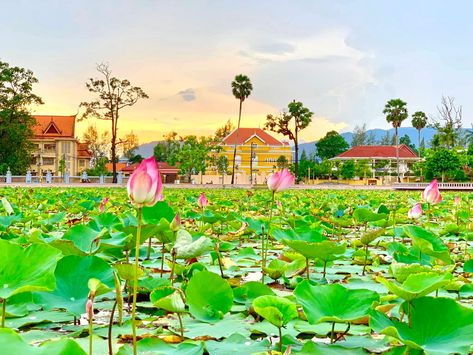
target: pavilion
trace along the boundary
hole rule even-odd
[[[396,170],[396,146],[376,145],[371,146],[356,146],[346,151],[331,159],[333,161],[341,161],[352,160],[356,162],[364,160],[371,163],[373,178],[376,178],[376,171],[383,171],[386,173],[394,173]],[[402,144],[399,147],[399,169],[402,179],[406,173],[411,170],[412,164],[421,160],[413,150],[406,145]]]

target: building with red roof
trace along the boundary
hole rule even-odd
[[[32,127],[33,133],[33,137],[32,141],[34,148],[30,169],[33,175],[45,174],[47,171],[51,171],[55,176],[59,174],[61,160],[64,160],[66,170],[72,175],[78,175],[83,171],[90,167],[90,163],[92,158],[92,154],[88,148],[87,143],[80,143],[75,136],[75,129],[76,115],[67,116],[59,115],[33,115],[37,123]]]
[[[250,171],[256,175],[261,175],[265,176],[274,171],[285,161],[287,165],[292,163],[293,152],[291,147],[287,142],[281,141],[260,128],[242,128],[234,130],[223,139],[219,146],[222,150],[217,154],[226,156],[229,164],[228,171],[231,172],[233,163],[233,153],[236,144],[237,150],[235,164],[237,174],[245,174],[249,175]],[[278,158],[280,162],[278,165]]]
[[[378,146],[372,145],[374,146],[355,146],[333,158],[330,160],[337,161],[355,160],[355,162],[360,161],[367,161],[371,164],[373,176],[374,178],[377,170],[382,170],[385,172],[394,172],[397,159],[396,154],[396,146],[388,146],[384,145]],[[399,169],[402,177],[410,170],[413,163],[421,160],[413,150],[406,145],[402,144],[399,147]]]

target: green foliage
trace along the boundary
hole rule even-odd
[[[269,295],[266,295],[255,298],[253,302],[253,307],[256,313],[261,316],[269,322],[279,328],[285,325],[292,319],[296,318],[298,314],[296,305],[291,301],[285,298],[277,296]]]
[[[158,142],[154,148],[154,157],[157,162],[165,162],[173,166],[179,161],[179,153],[181,148],[181,144],[178,138],[176,132],[171,132],[164,136],[164,141]]]
[[[33,151],[33,146],[30,141],[33,134],[32,128],[36,123],[35,119],[30,115],[31,106],[43,104],[42,99],[33,93],[33,85],[38,82],[32,71],[20,67],[12,66],[5,62],[0,61],[0,168],[0,174],[5,174],[9,167],[13,174],[25,174],[30,164],[31,154]]]
[[[354,290],[348,289],[341,285],[337,284],[313,286],[306,280],[298,285],[294,291],[298,304],[301,305],[308,320],[312,324],[316,324],[322,322],[339,322],[343,323],[353,321],[369,314],[372,303],[379,300],[379,296],[376,292],[364,289],[358,289]]]
[[[186,289],[186,298],[190,313],[197,319],[204,322],[213,323],[217,322],[223,318],[226,313],[230,311],[233,303],[233,293],[231,288],[226,281],[216,274],[206,271],[199,271],[190,280]]]
[[[443,182],[447,178],[451,178],[455,176],[455,172],[462,169],[462,165],[458,156],[454,151],[448,149],[442,148],[433,151],[427,156],[425,166],[425,172],[427,176],[441,177]]]
[[[473,337],[473,309],[462,306],[452,299],[444,298],[421,297],[412,301],[411,320],[411,325],[394,319],[390,320],[383,314],[379,312],[374,312],[370,321],[370,325],[375,331],[394,337],[413,349],[422,350],[429,354],[445,354],[458,353],[465,354],[469,353]]]
[[[0,289],[0,299],[7,299],[13,295],[25,292],[38,291],[46,291],[53,290],[56,286],[56,280],[54,276],[54,271],[56,264],[60,257],[60,251],[47,245],[37,244],[33,244],[25,248],[15,243],[0,239],[0,284],[3,285]]]
[[[344,162],[341,167],[341,175],[343,179],[352,179],[355,175],[355,171],[356,167],[355,166],[355,162],[352,160],[348,160]]]
[[[329,159],[334,157],[349,149],[349,145],[346,141],[338,132],[334,131],[330,131],[322,138],[315,144],[317,149],[317,156],[322,160]]]

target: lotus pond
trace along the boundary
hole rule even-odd
[[[209,205],[202,209],[196,203],[201,191],[188,189],[164,189],[165,199],[152,207],[143,207],[140,243],[137,318],[138,353],[155,354],[344,354],[382,353],[387,354],[467,354],[473,350],[473,237],[470,194],[442,192],[443,202],[434,205],[422,204],[424,213],[416,219],[408,219],[408,210],[421,201],[420,192],[287,190],[276,194],[274,204],[269,190],[205,190]],[[1,310],[0,349],[2,354],[88,354],[91,350],[95,354],[132,354],[131,298],[138,220],[136,209],[129,203],[125,189],[109,188],[2,188],[0,192],[0,291]]]

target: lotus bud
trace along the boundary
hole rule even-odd
[[[99,211],[101,214],[104,210],[105,205],[108,203],[109,199],[110,198],[106,197],[101,201],[99,208]]]
[[[209,203],[205,195],[206,194],[202,192],[197,201],[199,207],[204,208],[209,204]]]
[[[93,299],[89,298],[87,301],[86,306],[86,313],[89,320],[92,320],[93,318]]]
[[[163,199],[163,187],[160,174],[154,157],[152,157],[143,160],[135,171],[134,171],[129,180],[127,186],[128,195],[134,205],[138,207],[149,206],[153,206],[158,201]]]
[[[174,218],[170,224],[170,229],[175,232],[177,232],[180,228],[181,224],[180,213],[177,213]]]
[[[408,212],[408,218],[415,219],[416,219],[420,218],[423,212],[422,207],[420,203],[416,203]]]
[[[282,191],[283,190],[287,189],[293,185],[295,181],[295,176],[286,169],[281,170],[283,171],[276,172],[269,176],[268,180],[267,181],[268,188],[274,192]]]
[[[456,195],[458,196],[455,196],[454,201],[454,206],[459,207],[461,204],[461,200],[460,196]]]
[[[441,202],[442,201],[442,197],[439,190],[437,180],[435,179],[426,187],[422,194],[422,199],[430,204],[436,204]]]

